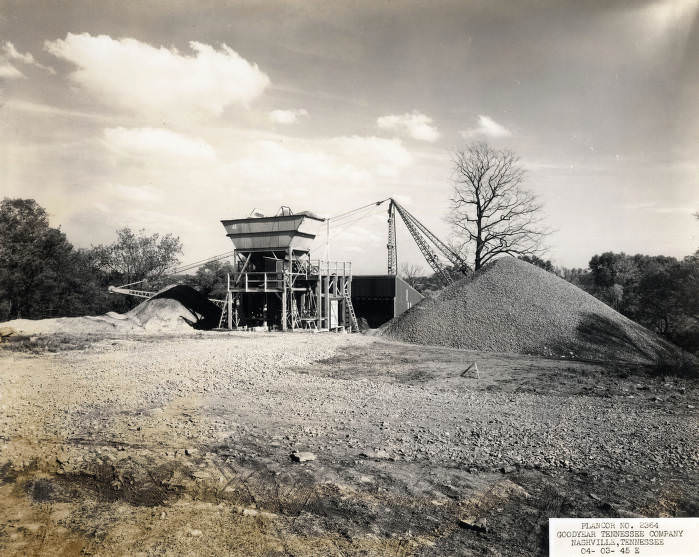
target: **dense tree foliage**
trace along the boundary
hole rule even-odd
[[[166,234],[162,237],[158,234],[147,235],[144,230],[136,232],[127,227],[117,230],[117,240],[110,244],[97,246],[92,249],[92,253],[101,270],[112,279],[129,283],[147,278],[156,279],[162,276],[166,270],[171,268],[179,262],[178,257],[182,252],[182,245],[179,239],[171,234]]]
[[[88,252],[74,249],[60,229],[49,227],[47,212],[32,199],[6,199],[0,202],[0,319],[77,315],[88,312],[99,306],[104,297],[99,295],[100,288],[95,273],[94,261]]]
[[[133,306],[136,300],[108,294],[106,289],[109,284],[129,282],[147,277],[158,277],[169,267],[177,263],[177,256],[181,251],[181,241],[171,235],[146,235],[143,231],[134,232],[127,228],[117,231],[117,240],[112,244],[84,250],[74,248],[61,230],[50,226],[46,211],[32,199],[6,199],[0,202],[0,320],[19,318],[41,318],[102,313],[110,310],[123,311]]]
[[[555,272],[553,263],[549,260],[545,260],[535,255],[525,255],[519,257],[519,259],[529,263],[537,266],[547,271],[551,272]]]
[[[664,256],[631,255],[607,252],[593,257],[589,264],[589,276],[578,277],[581,287],[635,321],[665,336],[672,341],[693,352],[699,351],[699,252],[680,260]]]
[[[234,268],[230,262],[216,261],[212,261],[199,267],[195,275],[187,277],[184,282],[194,287],[207,297],[215,299],[225,299],[227,290],[228,275],[233,281]]]

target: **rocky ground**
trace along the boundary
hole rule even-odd
[[[68,337],[27,346],[34,351],[0,350],[0,553],[11,555],[181,555],[545,555],[547,518],[551,516],[696,516],[699,497],[697,487],[697,381],[651,375],[643,367],[615,366],[402,344],[360,335],[201,333],[191,335],[130,338]]]

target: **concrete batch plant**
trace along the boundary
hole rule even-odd
[[[234,246],[233,264],[234,272],[230,279],[229,291],[224,309],[228,328],[276,328],[283,330],[308,329],[322,331],[357,330],[358,326],[351,302],[352,270],[350,262],[311,260],[310,247],[321,225],[325,220],[308,211],[293,213],[288,207],[282,207],[276,216],[259,216],[221,221]]]
[[[441,284],[447,286],[461,275],[469,275],[470,269],[461,256],[438,238],[421,222],[394,199],[388,197],[325,220],[308,211],[294,213],[284,205],[275,216],[266,216],[256,213],[245,218],[220,221],[234,246],[232,251],[174,269],[159,278],[170,277],[202,266],[207,263],[232,258],[233,273],[229,274],[225,300],[209,298],[217,308],[218,329],[269,330],[359,331],[359,324],[355,308],[369,327],[377,327],[411,308],[424,297],[397,274],[396,214],[400,215],[420,251]],[[387,275],[352,276],[352,262],[311,259],[311,246],[322,224],[329,226],[343,218],[356,222],[358,213],[388,203]],[[109,292],[149,299],[163,293],[145,287],[149,281],[148,277],[120,286],[109,286]],[[438,254],[452,265],[445,265]],[[353,291],[353,277],[356,283],[356,292]]]

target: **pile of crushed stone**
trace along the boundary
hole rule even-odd
[[[377,334],[406,342],[487,351],[508,352],[581,359],[651,362],[661,357],[677,356],[679,349],[572,284],[538,267],[511,257],[496,260],[473,276],[450,285],[437,298],[427,298],[380,329]]]
[[[94,316],[56,318],[37,320],[19,319],[6,322],[1,325],[24,335],[64,333],[71,334],[100,333],[186,333],[196,329],[212,329],[218,325],[221,309],[194,289],[184,285],[174,285],[163,289],[125,314],[110,312],[104,315]]]

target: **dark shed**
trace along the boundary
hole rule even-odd
[[[373,329],[406,311],[424,298],[421,294],[399,277],[391,275],[355,275],[352,279],[352,301],[357,317],[364,317]]]

